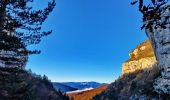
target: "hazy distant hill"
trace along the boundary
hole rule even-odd
[[[79,89],[80,90],[88,88],[96,88],[101,86],[105,84],[105,83],[91,82],[63,82],[62,84],[75,88]]]
[[[63,92],[66,92],[78,90],[79,89],[75,88],[62,84],[62,83],[55,82],[54,81],[53,86],[56,90],[59,90]]]

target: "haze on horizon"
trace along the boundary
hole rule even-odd
[[[43,52],[39,55],[32,55],[29,59],[26,69],[30,69],[34,72],[42,75],[44,74],[48,76],[53,82],[78,82],[95,81],[97,82],[108,83],[112,82],[116,79],[121,75],[121,69],[122,63],[128,59],[129,52],[138,45],[145,40],[146,40],[146,36],[144,32],[140,30],[142,23],[140,13],[136,9],[136,8],[130,5],[130,0],[125,1],[115,0],[61,0],[57,0],[57,4],[54,10],[44,25],[43,24],[44,29],[53,29],[53,34],[47,37],[43,38],[42,42],[38,45],[29,47],[29,48],[34,49],[39,49]],[[37,3],[35,7],[42,7],[47,4],[44,0],[41,4]]]

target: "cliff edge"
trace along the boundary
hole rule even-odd
[[[122,73],[123,75],[127,74],[132,73],[138,70],[143,70],[151,68],[156,62],[156,59],[154,54],[153,49],[149,40],[146,40],[146,41],[142,43],[130,52],[129,57],[130,55],[130,59],[124,63],[122,65]]]
[[[132,50],[129,55],[130,57],[131,58],[124,63],[123,62],[122,69],[122,75],[114,82],[110,84],[106,90],[99,94],[94,97],[93,96],[93,100],[169,100],[170,96],[170,95],[166,94],[159,94],[159,93],[155,91],[154,86],[155,79],[157,79],[161,74],[161,70],[159,66],[157,66],[156,62],[157,62],[151,45],[149,40],[146,40],[146,41],[137,46],[136,48]]]

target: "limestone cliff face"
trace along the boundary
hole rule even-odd
[[[130,57],[130,59],[124,63],[123,62],[122,69],[122,73],[123,75],[126,74],[134,72],[138,70],[144,70],[152,67],[156,62],[156,61],[152,47],[149,41],[150,40],[146,40],[146,41],[142,43],[133,50],[132,51],[129,55]]]
[[[155,91],[161,94],[170,94],[170,17],[166,17],[169,16],[170,16],[170,5],[164,5],[166,6],[162,6],[158,11],[160,11],[160,19],[153,22],[153,23],[152,22],[152,20],[147,20],[143,22],[146,23],[152,24],[154,25],[151,25],[152,30],[147,29],[145,30],[148,37],[151,42],[152,46],[154,50],[157,61],[157,64],[158,66],[161,70],[161,76],[159,78],[155,79],[154,86]],[[159,24],[164,26],[165,27],[159,26],[157,26],[157,23],[161,23]]]

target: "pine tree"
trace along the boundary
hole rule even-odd
[[[46,36],[52,33],[52,30],[46,31],[42,31],[41,29],[43,22],[47,19],[48,15],[52,12],[55,6],[55,0],[48,2],[48,6],[45,8],[41,10],[34,10],[32,6],[29,5],[35,1],[33,0],[0,0],[0,67],[15,67],[24,68],[25,65],[30,54],[38,54],[41,52],[37,50],[32,51],[28,50],[27,47],[29,45],[36,44],[40,43],[42,37]]]

